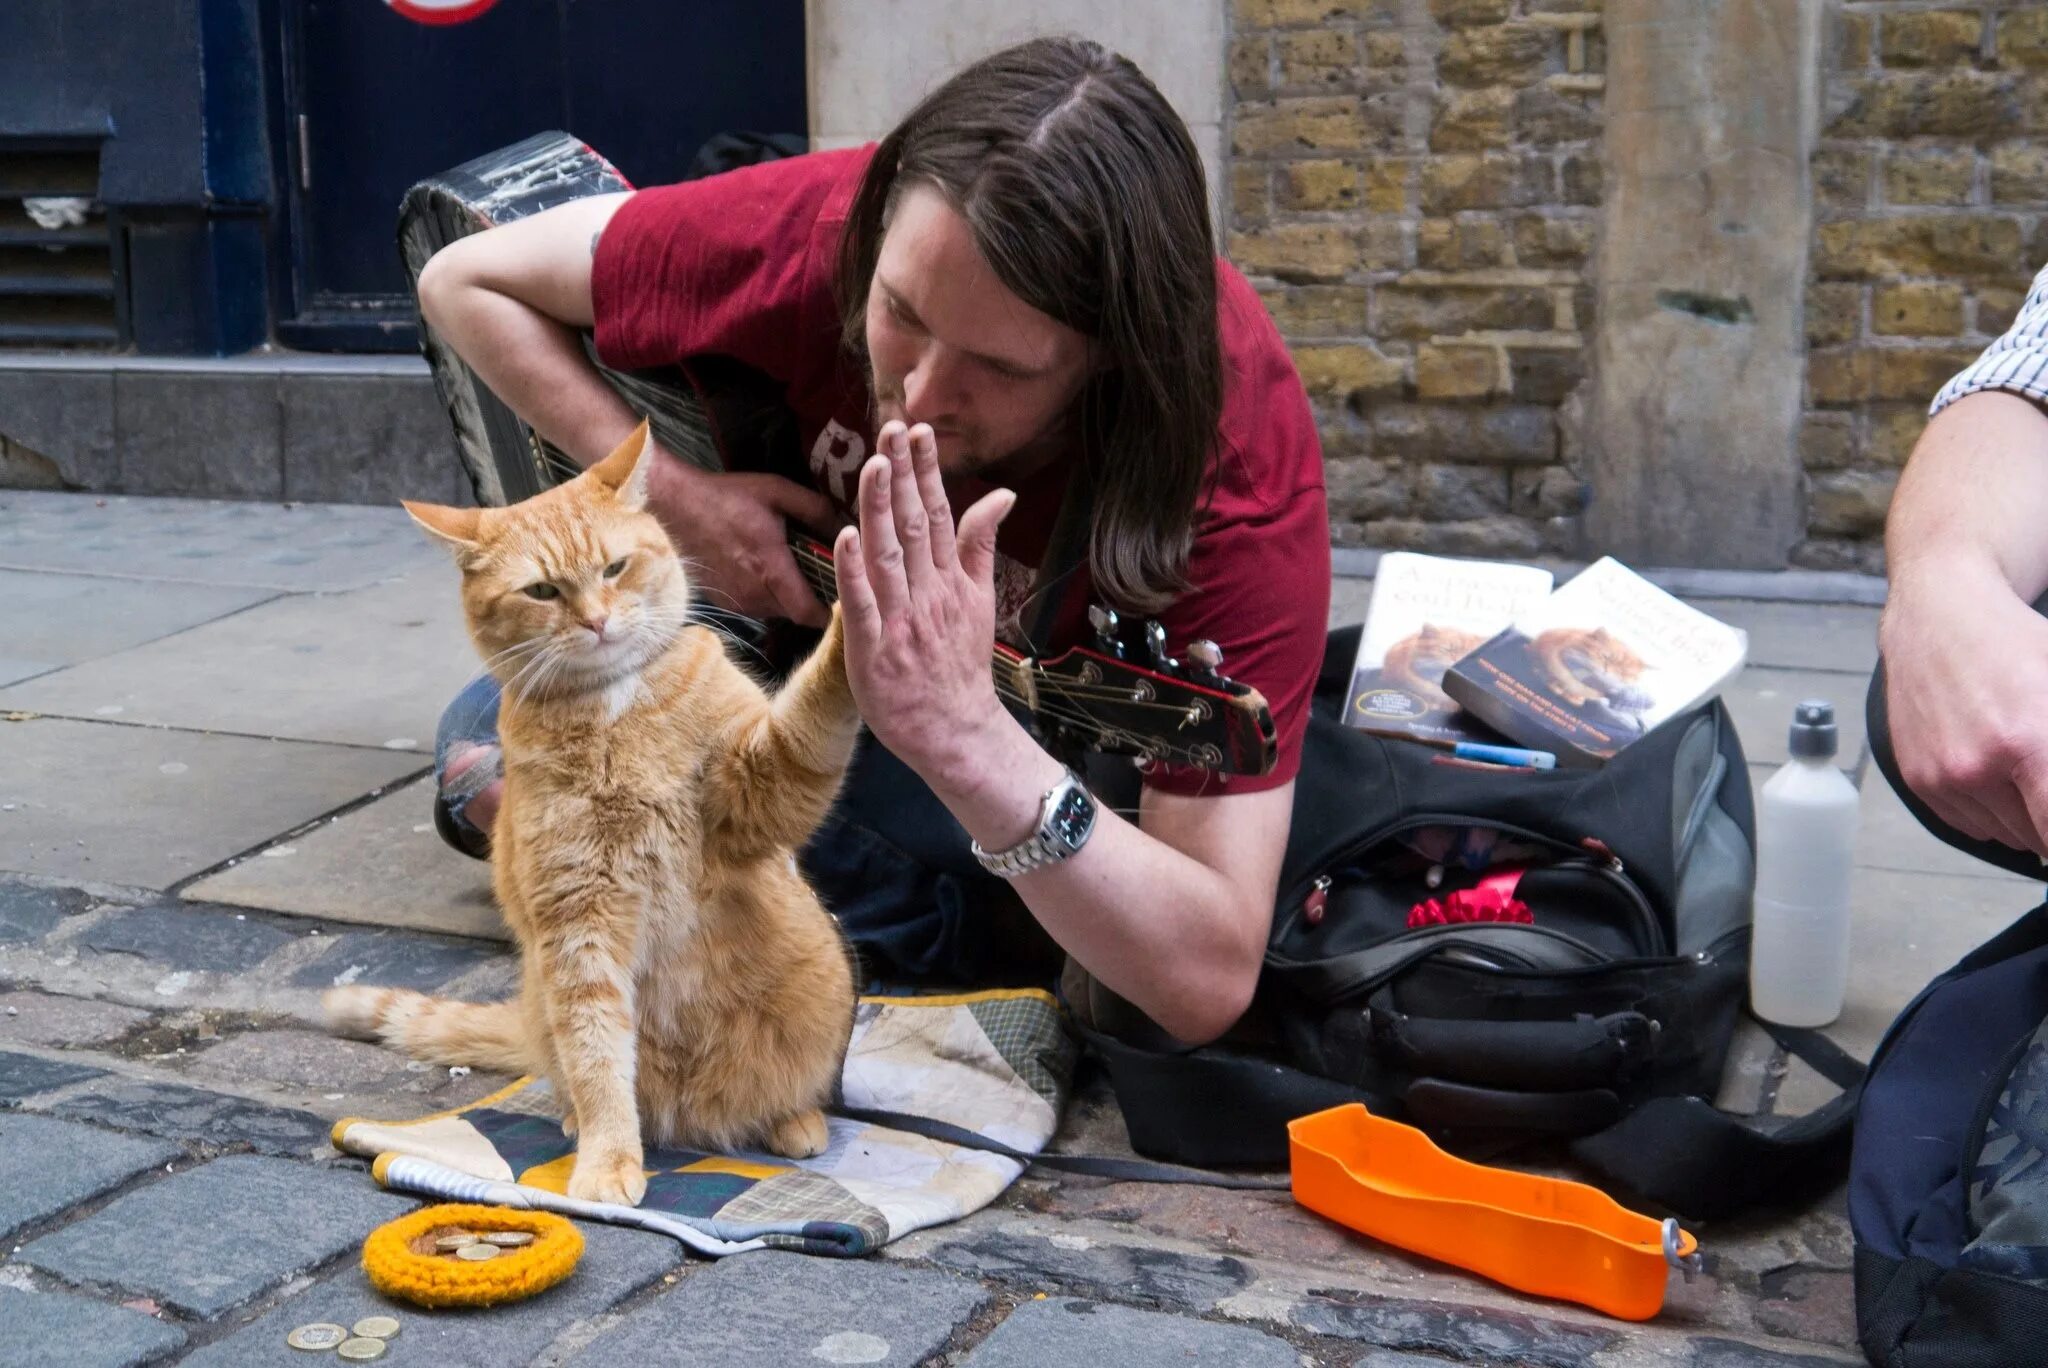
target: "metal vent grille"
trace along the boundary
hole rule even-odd
[[[113,346],[121,342],[112,235],[96,194],[100,182],[97,146],[55,149],[14,147],[0,141],[0,347]]]

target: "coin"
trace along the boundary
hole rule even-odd
[[[458,1258],[470,1261],[481,1261],[497,1258],[502,1252],[497,1246],[486,1243],[478,1243],[465,1246],[455,1252]]]
[[[501,1231],[487,1233],[482,1237],[485,1242],[503,1248],[512,1248],[524,1246],[533,1243],[535,1237],[531,1233],[520,1231]]]
[[[372,1316],[361,1319],[354,1324],[352,1331],[354,1336],[384,1340],[395,1338],[400,1332],[402,1326],[396,1318],[388,1316]]]
[[[349,1338],[349,1333],[341,1325],[330,1323],[310,1323],[292,1330],[286,1337],[288,1345],[294,1349],[312,1351],[327,1351],[335,1348]]]
[[[339,1345],[336,1351],[341,1359],[353,1361],[371,1361],[382,1357],[387,1351],[387,1343],[382,1339],[362,1337],[348,1339]]]
[[[436,1249],[443,1252],[452,1252],[464,1247],[478,1242],[478,1236],[466,1232],[442,1236],[435,1241]]]

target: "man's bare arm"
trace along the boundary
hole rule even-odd
[[[590,465],[615,447],[639,422],[636,415],[587,360],[579,332],[592,324],[591,265],[597,239],[629,192],[580,199],[451,243],[429,260],[418,281],[421,312],[431,327],[471,366],[490,389],[543,436],[582,465]]]
[[[2048,855],[2048,624],[2029,606],[2048,586],[2048,416],[2026,397],[1982,390],[1956,400],[1933,419],[1917,445],[1894,497],[1887,533],[1890,592],[1879,635],[1887,670],[1887,710],[1894,750],[1905,782],[1937,815],[1968,835]]]
[[[640,421],[585,354],[580,333],[593,324],[592,270],[595,251],[606,226],[630,193],[582,198],[451,243],[429,260],[418,281],[421,310],[430,325],[513,411],[580,465],[589,466],[614,448]],[[650,503],[692,565],[693,587],[700,597],[758,618],[782,617],[822,627],[827,612],[805,583],[784,541],[787,520],[826,534],[835,524],[835,510],[819,492],[762,472],[709,474],[669,455],[654,467]]]

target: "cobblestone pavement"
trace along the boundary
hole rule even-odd
[[[0,494],[0,1365],[305,1364],[283,1341],[292,1326],[386,1311],[356,1264],[366,1231],[411,1206],[327,1146],[327,1125],[341,1114],[419,1115],[475,1099],[504,1080],[422,1067],[373,1045],[331,1040],[312,1024],[319,989],[337,982],[391,984],[478,998],[507,994],[515,976],[477,866],[443,850],[429,832],[422,788],[436,709],[474,668],[456,622],[452,572],[387,511]],[[563,1286],[513,1309],[437,1315],[405,1308],[386,1363],[966,1364],[1275,1365],[1804,1365],[1854,1362],[1849,1239],[1840,1200],[1703,1229],[1706,1275],[1672,1287],[1660,1319],[1637,1326],[1514,1295],[1347,1233],[1274,1194],[1033,1175],[988,1210],[853,1263],[762,1252],[707,1265],[662,1237],[588,1225],[585,1262]],[[1835,1036],[1861,1055],[1918,985],[2038,898],[2039,889],[1971,867],[1921,836],[1878,782],[1866,781],[1855,989]],[[1832,695],[1852,722],[1871,659],[1871,610],[1722,602],[1714,610],[1750,628],[1754,663],[1731,698],[1760,774],[1783,755],[1782,724],[1796,696]],[[1827,1085],[1746,1036],[1731,1063],[1722,1102],[1746,1113],[1798,1114],[1830,1095]],[[1124,1153],[1123,1125],[1098,1080],[1080,1087],[1058,1145]],[[1341,582],[1337,616],[1356,618],[1363,586]]]

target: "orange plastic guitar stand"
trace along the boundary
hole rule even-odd
[[[1690,1278],[1698,1269],[1697,1241],[1677,1226],[1625,1209],[1604,1193],[1587,1185],[1474,1164],[1448,1155],[1414,1127],[1374,1116],[1356,1102],[1304,1117],[1289,1123],[1293,1196],[1302,1206],[1376,1239],[1472,1271],[1522,1292],[1577,1302],[1618,1318],[1646,1321],[1661,1309],[1670,1268],[1677,1267]]]

